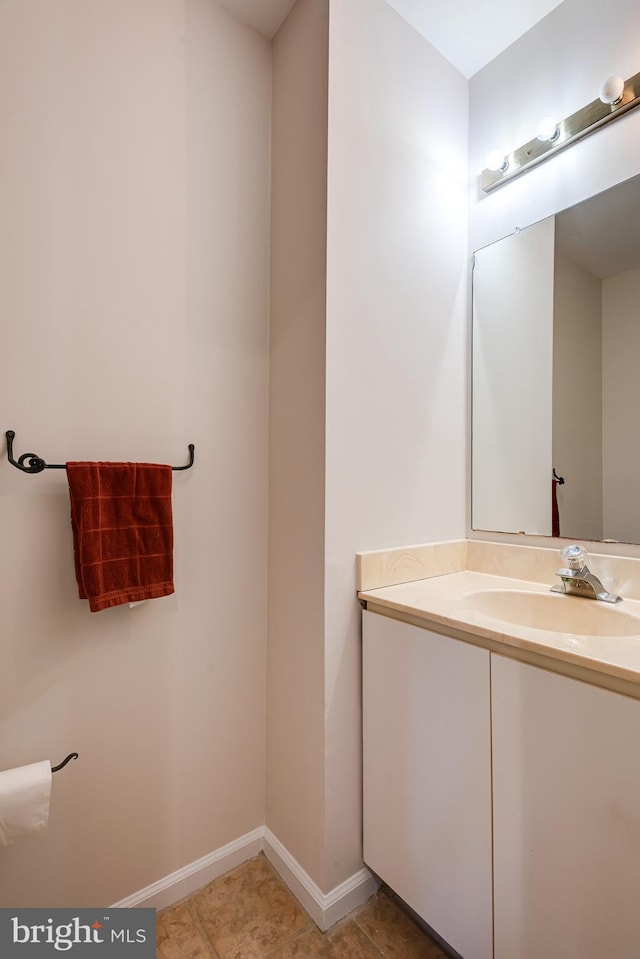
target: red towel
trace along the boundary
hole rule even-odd
[[[557,490],[558,482],[554,477],[552,480],[552,537],[560,537],[560,525],[559,510],[557,498]]]
[[[91,611],[99,611],[116,605],[169,595],[174,592],[173,577],[173,535],[171,498],[172,478],[171,466],[152,464],[69,462],[66,466],[70,494],[75,566],[80,598],[88,599]]]

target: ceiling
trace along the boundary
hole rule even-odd
[[[221,6],[226,9],[236,17],[251,26],[271,40],[294,5],[295,0],[218,0]]]
[[[561,0],[400,0],[386,0],[389,4],[466,76],[470,77],[494,58],[560,4]]]
[[[559,4],[560,0],[465,0],[386,0],[390,5],[467,77],[472,76]],[[239,19],[249,24],[270,39],[274,36],[294,4],[295,0],[219,0],[222,6]]]

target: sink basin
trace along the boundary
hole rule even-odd
[[[595,600],[553,593],[548,594],[514,590],[487,589],[470,592],[460,601],[460,606],[469,612],[482,614],[503,622],[525,627],[583,636],[640,636],[640,618],[625,612],[621,609]]]

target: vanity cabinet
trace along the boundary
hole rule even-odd
[[[495,959],[638,959],[640,951],[640,701],[522,663],[492,653]]]
[[[363,619],[364,862],[465,959],[492,959],[492,928],[490,656],[489,651],[367,611]]]
[[[447,942],[466,959],[638,959],[640,951],[640,701],[368,610],[363,625],[364,861]]]

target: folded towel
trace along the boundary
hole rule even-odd
[[[174,592],[173,577],[173,535],[171,498],[172,476],[171,466],[153,464],[69,462],[66,466],[70,494],[75,566],[80,598],[88,599],[91,611],[99,611],[116,605],[169,595]]]
[[[552,480],[552,537],[560,537],[560,524],[559,509],[557,497],[557,487],[559,483],[554,477]]]

